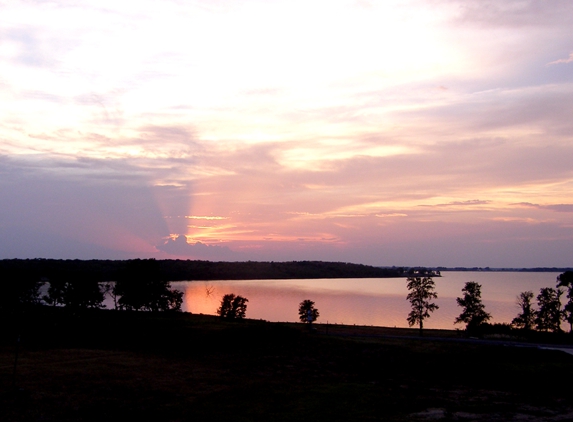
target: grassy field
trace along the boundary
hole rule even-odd
[[[105,311],[72,315],[61,309],[48,308],[15,320],[5,317],[0,347],[0,420],[7,421],[101,421],[117,420],[156,421],[267,421],[484,420],[573,420],[573,356],[558,351],[438,341],[417,338],[417,330],[317,325],[317,331],[310,331],[300,324],[283,324],[260,321],[226,322],[214,317],[188,314],[160,314]],[[21,332],[16,379],[14,377],[15,331]],[[455,338],[459,333],[439,330],[426,335]]]

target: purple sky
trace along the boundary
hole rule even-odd
[[[222,260],[329,260],[384,265],[527,267],[573,266],[573,2],[537,0],[285,1],[218,0],[200,1],[0,1],[0,258],[180,258]]]

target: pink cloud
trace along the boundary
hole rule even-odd
[[[491,203],[491,201],[487,200],[483,200],[475,199],[473,200],[459,201],[455,201],[433,205],[423,205],[426,206],[434,207],[453,206],[467,206],[482,205],[486,205]]]
[[[216,260],[228,260],[233,258],[237,259],[236,254],[228,248],[224,246],[212,245],[207,245],[201,242],[189,243],[184,235],[180,235],[174,239],[170,239],[162,245],[157,246],[157,249],[167,253],[170,255],[203,259]]]

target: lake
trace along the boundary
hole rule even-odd
[[[395,327],[408,327],[406,317],[410,311],[410,305],[407,299],[406,278],[382,278],[378,279],[331,279],[190,281],[172,282],[172,287],[184,292],[183,311],[215,315],[223,294],[231,293],[248,298],[246,317],[277,322],[298,322],[298,306],[301,301],[307,299],[313,300],[321,315],[317,322]],[[536,297],[541,287],[555,287],[558,272],[531,273],[525,272],[448,272],[434,278],[438,299],[434,301],[439,307],[423,325],[427,328],[440,328],[445,329],[464,328],[463,324],[454,325],[453,321],[462,312],[455,299],[463,294],[461,290],[467,281],[475,281],[482,285],[481,292],[486,311],[492,315],[491,323],[508,323],[520,312],[515,300],[520,292],[531,290]]]

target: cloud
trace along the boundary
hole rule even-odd
[[[535,219],[531,218],[509,217],[495,217],[490,219],[493,221],[500,222],[513,223],[534,224],[539,224],[544,222],[546,221],[542,221]]]
[[[554,130],[564,126],[571,129],[572,123],[563,118],[573,110],[573,84],[561,84],[559,85],[545,85],[511,89],[498,89],[459,95],[449,103],[417,109],[393,112],[394,117],[400,120],[419,118],[419,124],[430,127],[434,131],[440,128],[448,128],[457,134],[464,133],[468,135],[472,133],[495,132],[511,134],[513,130],[520,132],[520,128],[535,129],[539,131],[558,134]],[[441,123],[437,126],[436,119]]]
[[[432,205],[424,205],[422,206],[439,207],[458,206],[462,206],[464,207],[469,206],[482,205],[486,205],[491,203],[493,201],[485,200],[481,200],[473,199],[475,200],[457,201],[453,201],[451,202]]]
[[[185,235],[179,235],[174,239],[169,239],[163,244],[157,246],[157,249],[167,253],[171,255],[194,258],[195,259],[220,260],[238,260],[238,254],[232,251],[227,246],[209,245],[200,242],[192,243],[188,243]]]
[[[13,44],[15,48],[12,50],[15,54],[12,58],[16,64],[33,67],[53,67],[57,62],[54,55],[48,54],[50,48],[57,50],[58,44],[52,37],[46,38],[40,29],[36,27],[28,25],[22,25],[0,31],[0,35],[4,40],[4,42]]]
[[[543,0],[506,0],[501,2],[496,0],[469,0],[462,3],[452,0],[444,0],[444,4],[454,5],[458,12],[457,19],[466,24],[471,23],[490,26],[520,28],[543,27],[559,24],[564,25],[573,22],[573,6],[569,0],[557,0],[550,2]]]
[[[249,90],[244,92],[244,95],[249,96],[276,96],[282,93],[283,93],[281,89],[274,87],[276,88],[265,88],[255,89]]]
[[[557,212],[566,212],[568,213],[573,212],[573,204],[557,204],[553,205],[550,205],[543,207]]]
[[[560,59],[549,63],[546,65],[564,64],[570,63],[573,62],[573,53],[570,53],[569,57],[566,59]]]
[[[515,205],[527,207],[534,208],[542,210],[548,210],[563,213],[569,213],[573,212],[573,204],[558,204],[542,205],[524,202],[515,204]]]
[[[67,256],[63,252],[70,249],[68,245],[73,242],[96,245],[100,248],[99,256],[106,250],[127,254],[140,254],[148,256],[154,252],[153,244],[170,233],[156,200],[154,189],[142,174],[134,175],[128,165],[120,169],[111,167],[109,161],[67,161],[35,156],[28,159],[0,157],[0,201],[4,204],[0,210],[0,225],[15,232],[34,233],[40,238],[54,236],[54,242],[46,249],[47,241],[29,248],[35,252],[35,256],[48,256],[66,258],[78,257],[77,253]],[[0,245],[3,252],[9,255],[12,247],[7,237]],[[114,257],[111,251],[107,257]]]

